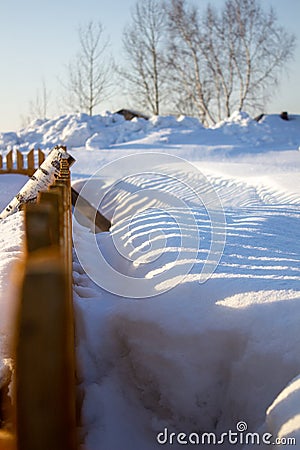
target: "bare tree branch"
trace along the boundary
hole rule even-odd
[[[79,27],[79,51],[76,57],[69,64],[67,70],[68,74],[67,78],[67,82],[63,85],[66,93],[66,104],[73,110],[80,112],[86,112],[93,116],[94,108],[109,97],[109,93],[112,82],[112,63],[107,60],[105,56],[109,41],[103,37],[103,28],[101,24],[90,21],[87,25]]]
[[[142,107],[157,115],[160,113],[161,104],[166,100],[166,93],[165,89],[167,80],[166,69],[163,53],[166,27],[166,23],[164,11],[159,0],[138,0],[132,12],[130,25],[124,30],[123,37],[123,46],[128,65],[126,68],[118,67],[118,72],[125,81],[130,92],[131,97],[135,99],[136,103]]]
[[[251,113],[256,107],[261,107],[272,88],[277,84],[281,73],[293,56],[295,47],[295,37],[283,29],[279,24],[274,10],[264,11],[259,0],[227,0],[223,9],[218,11],[209,5],[201,16],[196,7],[189,7],[186,0],[168,0],[167,6],[168,24],[168,63],[172,71],[173,92],[178,92],[177,100],[182,101],[185,97],[192,104],[192,108],[199,116],[203,123],[213,123],[225,117],[229,117],[233,110],[247,109]]]

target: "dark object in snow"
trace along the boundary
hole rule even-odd
[[[281,119],[285,120],[289,120],[288,112],[284,111],[283,113],[282,111],[280,115]]]
[[[122,109],[116,112],[116,114],[124,115],[122,116],[126,119],[124,120],[131,120],[136,117],[138,118],[142,118],[148,121],[149,117],[145,115],[138,112],[126,109]]]
[[[96,233],[102,231],[109,231],[111,226],[111,222],[106,218],[95,208],[85,199],[73,188],[71,188],[71,194],[72,204],[76,209],[80,213],[90,220],[91,223],[94,224],[95,229],[94,230]],[[77,216],[77,220],[80,222]],[[75,216],[76,218],[76,213]]]
[[[255,121],[260,122],[265,115],[264,113],[263,113],[259,115],[254,118]]]

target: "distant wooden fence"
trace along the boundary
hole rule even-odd
[[[39,149],[37,151],[37,165],[35,158],[35,151],[33,148],[29,153],[25,154],[20,152],[19,150],[14,151],[10,150],[6,155],[0,154],[0,174],[11,173],[22,174],[32,176],[36,170],[42,163],[45,159],[45,153]]]
[[[24,260],[16,270],[15,279],[20,294],[15,351],[16,368],[15,375],[15,398],[12,416],[13,432],[0,432],[0,450],[76,450],[78,446],[76,437],[75,398],[75,361],[72,295],[72,246],[71,223],[71,194],[69,166],[67,160],[61,160],[60,176],[47,192],[40,192],[37,204],[26,204],[25,209],[25,227],[26,239]]]

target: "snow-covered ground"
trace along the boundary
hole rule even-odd
[[[19,146],[25,152],[33,146],[45,148],[58,143],[66,144],[77,161],[72,168],[73,185],[113,221],[112,231],[95,236],[74,217],[74,299],[76,319],[76,348],[78,359],[78,393],[83,397],[81,438],[84,450],[137,450],[141,449],[195,447],[196,433],[212,432],[219,438],[222,432],[238,432],[239,444],[225,438],[221,448],[252,448],[246,444],[246,433],[239,422],[246,422],[250,433],[260,433],[261,449],[277,438],[296,438],[300,447],[300,356],[299,352],[300,296],[299,220],[300,216],[300,116],[294,116],[287,122],[275,116],[266,116],[259,124],[242,112],[211,129],[205,129],[193,118],[156,117],[147,122],[141,118],[128,123],[121,117],[107,113],[103,116],[72,115],[49,121],[38,121],[17,133],[0,133],[0,145]],[[7,309],[6,295],[11,264],[19,257],[22,235],[22,214],[18,213],[0,222],[0,277],[1,311]],[[23,177],[3,175],[0,179],[0,206],[5,206],[23,183]],[[6,315],[0,315],[0,349],[2,358],[9,356],[6,345],[8,330]],[[164,439],[167,431],[174,443],[158,444],[157,435]],[[178,441],[190,438],[190,443],[181,445]]]

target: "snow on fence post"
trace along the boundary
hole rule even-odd
[[[16,278],[19,282],[20,298],[16,339],[16,396],[15,400],[16,410],[16,428],[17,450],[77,450],[75,398],[75,359],[72,291],[72,254],[70,177],[68,160],[60,161],[60,169],[58,178],[48,191],[38,194],[38,204],[26,204],[25,209],[26,255],[24,262],[19,268]]]
[[[74,163],[74,158],[69,154],[64,146],[55,146],[49,153],[47,157],[31,177],[28,181],[0,214],[0,219],[4,219],[11,214],[19,210],[22,206],[24,204],[30,201],[35,201],[39,192],[48,187],[52,183],[59,174],[60,168],[60,160],[65,158],[70,165]],[[11,168],[10,173],[14,172]],[[42,155],[40,154],[40,159],[42,159]],[[21,173],[20,170],[16,173]],[[11,160],[12,162],[12,156],[10,156]]]

